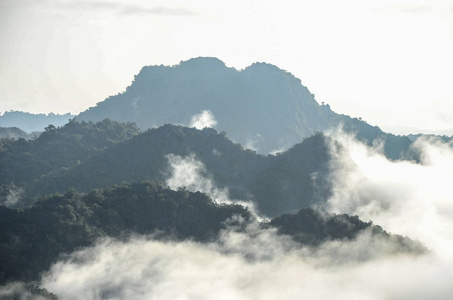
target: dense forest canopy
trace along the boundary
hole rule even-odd
[[[321,134],[314,135],[281,154],[263,156],[232,142],[225,134],[209,128],[201,130],[173,125],[167,125],[138,134],[138,129],[131,124],[124,124],[106,120],[98,123],[80,123],[73,121],[60,128],[49,127],[39,138],[33,141],[5,141],[4,149],[0,154],[0,181],[3,191],[0,195],[0,199],[4,204],[16,194],[23,199],[13,207],[23,207],[34,202],[42,195],[58,192],[63,193],[70,189],[85,192],[95,188],[104,188],[124,182],[139,182],[145,180],[151,180],[165,182],[171,175],[168,154],[184,158],[192,156],[204,166],[203,175],[207,178],[212,178],[214,184],[220,188],[227,188],[231,198],[257,203],[258,209],[266,215],[271,216],[300,209],[326,200],[329,195],[329,186],[328,177],[331,147],[336,147],[336,151],[342,151],[340,146]]]
[[[98,238],[109,237],[125,239],[136,234],[153,234],[156,239],[192,240],[200,242],[215,242],[220,231],[228,227],[232,230],[244,230],[247,223],[256,221],[252,213],[242,206],[233,204],[217,204],[204,194],[197,192],[193,193],[183,189],[176,191],[164,188],[160,183],[148,182],[121,185],[102,190],[93,190],[87,193],[81,193],[71,190],[64,194],[57,194],[45,197],[32,206],[24,210],[13,210],[0,206],[0,255],[2,262],[0,266],[0,282],[38,280],[41,273],[45,271],[63,254],[67,254],[81,247],[92,245]],[[420,254],[427,251],[422,245],[409,239],[388,234],[378,226],[360,221],[357,217],[330,214],[310,208],[306,208],[294,215],[283,215],[260,225],[265,229],[276,227],[281,234],[288,235],[302,246],[315,246],[330,240],[352,240],[365,231],[370,229],[372,234],[387,239],[394,239],[398,246],[391,251],[405,253]]]

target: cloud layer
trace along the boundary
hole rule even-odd
[[[453,151],[451,146],[438,140],[419,139],[412,147],[421,154],[421,164],[404,161],[391,162],[379,153],[379,149],[370,149],[348,137],[343,135],[341,142],[348,148],[350,157],[337,155],[335,165],[336,172],[331,176],[334,183],[334,195],[329,201],[329,209],[333,212],[346,213],[359,216],[364,220],[371,220],[389,231],[405,235],[418,240],[438,253],[449,254],[453,248],[453,197],[450,191],[450,181],[453,176]]]
[[[200,114],[195,115],[191,118],[190,127],[195,127],[195,128],[200,130],[207,127],[210,128],[216,125],[217,123],[211,111],[207,110],[203,110]]]
[[[285,236],[278,235],[274,229],[263,229],[256,223],[245,224],[246,230],[242,232],[229,228],[221,233],[217,241],[205,245],[189,241],[181,242],[155,241],[152,237],[138,236],[125,241],[106,239],[94,246],[77,252],[55,264],[42,280],[43,286],[63,299],[298,299],[449,299],[453,291],[453,258],[451,253],[453,232],[453,203],[449,186],[453,168],[453,152],[449,145],[436,141],[419,140],[415,145],[422,157],[422,164],[388,161],[375,149],[370,149],[344,135],[340,140],[348,148],[350,156],[337,154],[334,165],[336,171],[332,177],[335,187],[333,196],[328,202],[328,209],[336,212],[357,214],[365,220],[370,219],[392,232],[404,234],[422,241],[433,252],[420,256],[394,254],[396,245],[389,241],[374,238],[366,231],[353,241],[329,241],[316,248],[304,247]],[[228,199],[227,191],[216,188],[195,156],[182,157],[170,155],[171,174],[166,183],[173,188],[183,187],[208,193],[220,202]]]
[[[219,242],[208,244],[199,244],[191,242],[162,242],[144,237],[139,237],[123,242],[106,239],[95,246],[72,254],[70,260],[58,262],[43,278],[43,286],[63,299],[286,299],[391,299],[445,299],[451,292],[450,282],[453,278],[450,265],[445,265],[433,256],[414,257],[410,256],[377,256],[384,246],[379,240],[371,243],[366,233],[353,242],[329,242],[316,250],[297,246],[289,238],[276,235],[274,230],[261,230],[252,225],[244,234],[233,230],[224,232]],[[368,258],[363,259],[364,252]]]

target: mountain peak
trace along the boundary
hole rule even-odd
[[[188,60],[184,61],[182,61],[176,66],[185,67],[220,67],[224,68],[226,67],[224,62],[217,58],[213,57],[198,57],[196,58],[192,58]]]

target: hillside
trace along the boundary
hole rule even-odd
[[[28,183],[49,172],[64,168],[70,167],[78,164],[83,160],[113,145],[127,140],[139,132],[138,128],[132,124],[124,124],[107,120],[98,123],[86,122],[80,123],[72,121],[60,128],[50,125],[45,130],[37,139],[28,141],[21,139],[16,141],[12,140],[0,140],[0,184],[21,183]]]
[[[173,191],[152,182],[143,182],[139,184],[128,184],[103,190],[94,190],[84,194],[70,191],[63,195],[46,196],[33,206],[22,211],[17,211],[0,206],[0,245],[2,261],[0,265],[0,284],[11,281],[20,281],[38,280],[41,274],[62,256],[82,247],[93,245],[96,240],[107,236],[125,240],[137,234],[154,234],[153,239],[180,240],[191,240],[204,243],[216,241],[221,230],[226,229],[244,231],[248,222],[256,222],[248,210],[238,205],[218,205],[205,195],[200,193],[192,193],[185,190]],[[334,240],[353,240],[361,233],[370,229],[373,236],[396,239],[395,253],[407,253],[420,254],[427,251],[422,245],[409,239],[388,234],[378,226],[360,221],[357,217],[339,216],[309,209],[305,209],[294,215],[284,215],[262,225],[263,230],[276,227],[280,233],[293,237],[300,247],[318,245],[324,242]],[[319,228],[330,228],[330,232],[324,234]],[[300,238],[300,236],[309,236],[310,240]]]
[[[266,215],[272,216],[297,210],[326,200],[330,192],[330,184],[328,180],[329,170],[331,141],[321,134],[313,135],[282,154],[263,156],[234,143],[226,137],[224,133],[218,133],[213,129],[206,128],[202,130],[172,125],[167,125],[150,130],[90,155],[78,156],[77,163],[67,166],[56,165],[53,169],[41,168],[13,181],[17,184],[22,182],[26,183],[26,191],[23,196],[23,203],[33,203],[42,195],[58,192],[63,193],[70,189],[86,192],[94,188],[104,188],[125,182],[139,182],[145,180],[166,182],[172,175],[169,154],[187,164],[187,173],[200,175],[203,181],[212,181],[213,187],[220,189],[228,188],[230,199],[239,199],[257,203],[259,210]],[[1,177],[4,184],[10,183],[11,179],[5,174]],[[11,160],[11,169],[18,169]],[[21,159],[14,163],[24,166]],[[39,164],[38,163],[31,160],[30,164]],[[81,154],[86,153],[81,150],[77,153]],[[337,151],[342,151],[338,145]],[[200,162],[203,167],[197,167]]]
[[[396,159],[405,157],[410,143],[408,138],[387,134],[363,121],[333,112],[328,105],[319,105],[312,93],[292,74],[266,63],[256,63],[240,71],[226,67],[223,62],[215,58],[195,58],[171,67],[165,66],[147,66],[142,69],[125,92],[108,98],[80,114],[76,120],[99,121],[107,118],[123,122],[134,122],[143,130],[169,123],[190,126],[195,116],[205,110],[210,111],[217,122],[214,128],[220,131],[225,131],[232,140],[263,154],[288,148],[319,131],[335,130],[341,127],[348,133],[356,134],[359,139],[371,145],[378,140],[384,142],[384,151],[389,158]]]

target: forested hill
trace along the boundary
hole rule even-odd
[[[2,262],[0,266],[0,284],[10,281],[21,281],[38,280],[41,274],[60,258],[60,254],[68,254],[81,247],[93,245],[96,240],[106,236],[127,239],[130,235],[158,233],[153,238],[180,240],[189,239],[200,242],[215,242],[220,231],[228,226],[240,231],[247,230],[243,223],[256,222],[248,210],[238,205],[219,205],[203,194],[189,192],[185,190],[173,191],[152,182],[143,182],[139,184],[128,184],[103,190],[94,190],[85,194],[69,191],[63,195],[46,196],[33,206],[21,211],[0,207],[0,245]],[[317,246],[326,241],[339,240],[354,240],[359,234],[369,230],[372,236],[379,239],[391,239],[395,247],[382,249],[384,255],[399,253],[419,254],[427,251],[422,245],[407,238],[388,234],[379,227],[346,215],[334,215],[309,209],[305,209],[294,215],[284,215],[262,225],[263,230],[276,227],[280,233],[293,237],[294,241],[304,245]]]
[[[14,183],[18,185],[25,183],[29,183],[50,172],[55,171],[61,168],[67,168],[78,164],[93,155],[98,153],[111,146],[125,141],[138,134],[139,130],[133,123],[125,124],[107,120],[98,123],[88,122],[79,123],[74,121],[70,122],[63,127],[58,128],[52,125],[48,126],[45,131],[37,139],[28,141],[24,139],[15,140],[9,139],[0,139],[0,184],[5,185]]]
[[[44,131],[44,128],[51,124],[57,127],[62,126],[67,123],[71,119],[75,117],[75,116],[68,113],[66,114],[56,114],[52,113],[46,114],[36,114],[19,111],[8,111],[0,115],[0,127],[16,127],[28,133],[36,132],[40,132]]]
[[[349,133],[356,134],[359,139],[371,145],[376,140],[383,141],[385,153],[389,158],[396,159],[404,157],[411,142],[408,138],[387,134],[363,121],[333,112],[328,105],[319,105],[312,93],[292,74],[266,63],[256,63],[240,71],[226,67],[223,62],[215,58],[194,58],[172,67],[164,66],[148,66],[143,68],[125,92],[108,98],[77,116],[77,120],[98,121],[108,118],[123,122],[135,122],[142,130],[168,123],[190,125],[193,117],[205,110],[211,111],[217,123],[214,128],[225,132],[234,141],[246,146],[251,147],[264,154],[280,149],[286,149],[319,131],[334,130],[341,126]]]
[[[197,171],[206,180],[212,180],[215,187],[228,188],[230,198],[256,202],[260,211],[268,216],[294,211],[326,200],[330,194],[330,184],[328,179],[331,156],[329,146],[337,147],[336,151],[343,151],[340,147],[321,134],[314,135],[285,152],[275,156],[271,155],[263,156],[234,143],[226,137],[224,133],[218,133],[213,129],[206,128],[202,130],[173,125],[167,125],[149,130],[128,140],[112,146],[99,153],[81,159],[77,163],[65,168],[56,168],[46,173],[37,171],[32,179],[32,173],[26,179],[25,203],[33,203],[40,195],[58,192],[63,193],[69,189],[86,192],[94,188],[104,188],[124,182],[139,182],[145,180],[151,180],[164,182],[172,175],[169,154],[192,163],[191,173],[194,171],[193,164],[203,163],[204,167]],[[9,183],[4,178],[3,183]]]

